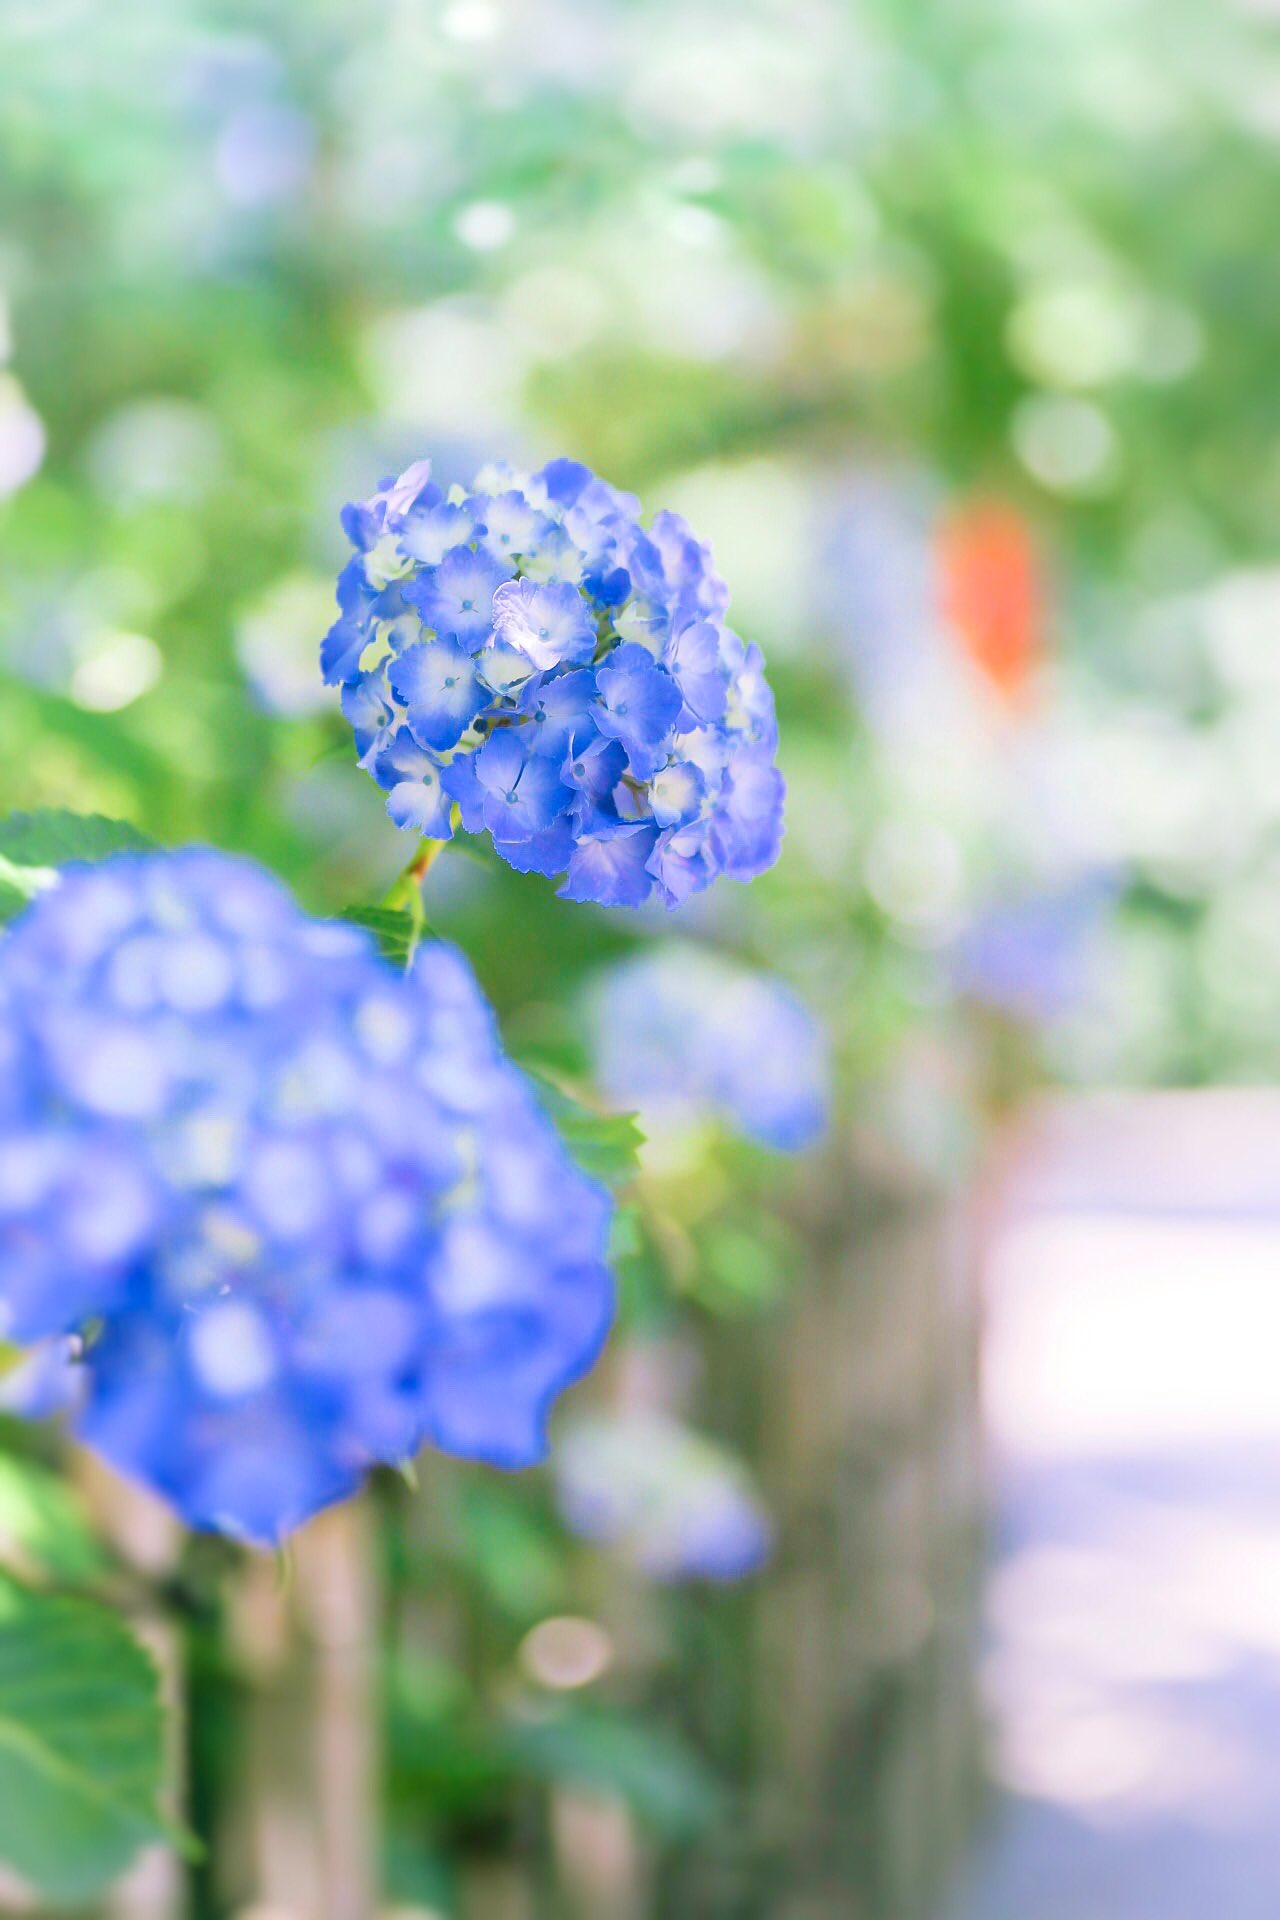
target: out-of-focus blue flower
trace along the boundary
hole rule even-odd
[[[325,1503],[349,1493],[371,1463],[405,1460],[423,1442],[513,1468],[541,1457],[549,1401],[594,1359],[611,1315],[607,1196],[570,1163],[526,1080],[503,1058],[489,1012],[462,958],[438,943],[422,948],[408,979],[388,967],[361,929],[307,919],[274,881],[246,861],[195,849],[71,870],[21,916],[0,948],[0,1336],[27,1343],[89,1330],[79,1431],[110,1460],[156,1487],[195,1525],[271,1542]]]
[[[772,1542],[771,1524],[743,1466],[729,1454],[671,1417],[646,1412],[577,1417],[559,1433],[551,1455],[558,1502],[567,1524],[584,1538],[617,1548],[647,1577],[666,1582],[694,1579],[733,1581],[756,1571],[768,1557]]]
[[[797,1151],[814,1142],[826,1125],[829,1069],[826,1037],[813,1015],[784,983],[683,943],[664,943],[659,949],[620,962],[603,974],[588,993],[587,1012],[596,1075],[601,1088],[620,1105],[642,1108],[656,1128],[664,1116],[695,1117],[711,1111],[742,1134],[779,1150]]]
[[[1079,1004],[1088,994],[1093,943],[1118,890],[1116,876],[1094,873],[1040,894],[992,905],[964,930],[952,951],[950,969],[956,989],[1015,1018],[1037,1024],[1051,1022]]]
[[[502,858],[521,870],[562,876],[566,898],[637,907],[654,897],[675,908],[720,875],[748,881],[776,859],[782,832],[782,781],[774,762],[777,724],[760,654],[724,625],[728,594],[704,547],[677,514],[660,513],[646,532],[635,501],[575,462],[559,459],[531,476],[496,467],[479,476],[472,491],[438,489],[424,460],[343,514],[354,555],[337,582],[340,616],[320,647],[323,677],[340,686],[361,761],[388,791],[388,810],[398,824],[446,840],[458,818],[469,832],[488,830]],[[402,743],[406,731],[423,755],[411,773]],[[430,791],[421,801],[406,788],[416,778]]]
[[[230,117],[219,136],[215,152],[215,172],[224,193],[233,205],[256,209],[277,205],[294,197],[305,186],[313,156],[316,135],[309,119],[297,109],[282,103],[264,103],[244,106]]]

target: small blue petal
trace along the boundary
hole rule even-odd
[[[663,750],[682,707],[681,693],[672,676],[656,664],[643,646],[630,642],[618,648],[597,672],[599,707],[597,722],[601,733],[620,740],[627,752],[633,774],[646,780],[667,756]]]
[[[561,458],[548,463],[541,471],[539,476],[549,497],[559,506],[568,507],[573,505],[593,477],[589,468],[570,459]]]
[[[562,765],[561,776],[568,785],[589,798],[594,807],[614,811],[610,798],[623,778],[627,764],[625,751],[619,741],[598,736],[585,746],[575,739]]]
[[[484,804],[485,794],[476,777],[475,752],[467,752],[456,756],[441,769],[441,782],[450,799],[459,807],[463,828],[470,833],[480,833],[484,827]]]
[[[341,511],[340,519],[343,530],[352,546],[361,551],[367,551],[374,546],[381,533],[384,515],[383,503],[379,501],[348,503]]]
[[[581,669],[550,677],[539,676],[523,690],[518,705],[531,724],[525,729],[529,750],[552,757],[561,758],[575,739],[594,736],[596,731],[593,709],[596,695],[595,675],[588,670]]]
[[[380,672],[362,676],[343,685],[339,701],[344,716],[352,727],[359,759],[362,765],[368,765],[368,756],[381,750],[386,743],[394,715],[387,695],[385,679]]]
[[[400,550],[408,557],[427,565],[438,566],[451,548],[464,547],[476,533],[476,515],[468,507],[440,502],[427,507],[417,507],[406,517],[399,535]]]
[[[476,647],[491,633],[493,592],[510,575],[511,567],[488,552],[459,545],[447,552],[439,566],[429,567],[403,591],[405,599],[419,610],[424,623],[441,636],[451,636]]]
[[[656,829],[637,824],[625,824],[583,840],[576,849],[560,893],[562,897],[607,906],[639,906],[649,897],[654,883],[646,865],[657,839]]]
[[[695,723],[716,723],[723,718],[726,709],[728,676],[721,663],[719,631],[707,621],[700,621],[684,629],[672,642],[668,651],[668,663]]]
[[[554,761],[526,752],[516,729],[503,729],[495,732],[476,755],[476,778],[485,791],[484,812],[485,823],[496,840],[521,840],[549,826],[570,804],[573,792],[561,781]]]
[[[551,825],[531,834],[527,839],[508,839],[495,836],[495,847],[505,861],[518,872],[536,872],[548,877],[563,874],[567,869],[577,841],[576,826],[568,813],[562,813]]]
[[[452,638],[414,645],[392,662],[387,677],[395,697],[404,707],[409,728],[422,746],[442,751],[455,745],[488,702],[488,693],[481,683],[472,656],[462,643]]]
[[[660,827],[666,828],[684,826],[698,816],[705,791],[705,781],[699,769],[691,763],[675,761],[657,773],[650,784],[649,799],[653,817]]]
[[[355,620],[344,615],[331,627],[321,643],[321,664],[323,677],[326,683],[331,685],[354,680],[360,672],[360,660],[368,643],[367,631]]]
[[[541,584],[525,579],[504,582],[493,596],[493,626],[497,642],[522,651],[540,671],[590,660],[596,645],[596,624],[588,606],[578,589],[564,584]]]

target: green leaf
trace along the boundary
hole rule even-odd
[[[519,1063],[536,1084],[539,1097],[570,1152],[586,1173],[612,1186],[626,1185],[639,1171],[639,1149],[645,1139],[632,1113],[610,1113],[587,1104],[560,1077],[542,1066],[526,1059]]]
[[[373,933],[382,954],[397,967],[405,969],[416,946],[427,933],[425,923],[415,924],[410,912],[394,908],[372,906],[347,908],[339,917],[345,922],[360,926]]]
[[[84,1900],[117,1875],[142,1844],[168,1837],[168,1826],[156,1808],[163,1763],[162,1718],[156,1671],[150,1659],[115,1613],[93,1602],[37,1594],[0,1575],[0,1860],[51,1901]]]
[[[24,1457],[0,1454],[0,1561],[18,1560],[23,1567],[37,1568],[60,1580],[73,1583],[87,1581],[102,1573],[109,1561],[94,1533],[84,1508],[66,1483],[50,1470]]]
[[[42,809],[37,811],[12,813],[0,818],[0,859],[4,864],[4,878],[12,884],[11,869],[50,869],[74,862],[96,863],[117,852],[149,850],[156,844],[130,824],[95,814],[82,815],[60,810]]]

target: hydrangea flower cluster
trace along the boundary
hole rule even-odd
[[[632,1410],[618,1414],[582,1416],[568,1424],[554,1447],[553,1466],[558,1503],[568,1526],[584,1538],[619,1549],[646,1577],[666,1583],[690,1578],[730,1582],[754,1571],[767,1559],[772,1543],[772,1525],[744,1469],[732,1456],[669,1415]]]
[[[821,1135],[827,1120],[829,1068],[826,1036],[811,1012],[785,984],[681,941],[624,960],[607,970],[589,989],[586,1010],[596,1078],[604,1092],[619,1105],[641,1109],[648,1132],[656,1132],[665,1119],[698,1119],[710,1112],[747,1137],[780,1151],[800,1151]]]
[[[542,1456],[548,1402],[594,1359],[611,1316],[607,1195],[570,1163],[525,1079],[502,1056],[489,1012],[464,961],[449,947],[425,946],[407,978],[384,962],[363,929],[307,919],[280,886],[250,863],[208,850],[127,856],[68,872],[22,916],[0,948],[0,1337],[25,1342],[85,1334],[79,1430],[91,1446],[165,1495],[191,1523],[267,1544],[354,1486],[370,1463],[405,1461],[423,1442],[513,1468]]]
[[[653,897],[676,908],[721,874],[749,881],[776,859],[782,832],[782,781],[774,762],[777,724],[760,652],[724,625],[728,591],[682,517],[664,511],[643,529],[637,500],[610,487],[579,463],[561,458],[529,477],[499,465],[481,472],[471,491],[441,492],[424,460],[343,514],[355,555],[338,579],[339,618],[322,643],[321,666],[354,730],[360,762],[387,792],[387,810],[399,826],[447,841],[457,818],[468,832],[488,831],[501,858],[518,870],[565,876],[560,892],[569,899],[635,908]]]

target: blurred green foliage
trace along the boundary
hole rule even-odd
[[[972,1153],[976,1107],[1044,1071],[1045,1057],[974,1014],[948,969],[948,940],[1001,886],[1046,887],[1075,865],[1119,872],[1093,1001],[1046,1025],[1049,1064],[1079,1077],[1189,1080],[1280,1071],[1280,794],[1276,774],[1280,403],[1271,376],[1280,264],[1266,240],[1276,187],[1280,54],[1269,9],[1139,0],[452,0],[359,9],[342,0],[9,0],[0,19],[0,812],[48,807],[120,817],[168,844],[198,838],[257,854],[322,912],[352,911],[402,958],[413,928],[380,901],[407,856],[314,670],[341,548],[339,504],[426,451],[449,478],[488,457],[570,453],[689,517],[717,543],[741,626],[764,645],[779,698],[791,831],[780,867],[746,895],[724,886],[693,916],[698,929],[790,974],[830,1019],[841,1066],[841,1121],[884,1156],[952,1176]],[[407,1898],[438,1894],[440,1848],[525,1815],[532,1781],[591,1778],[673,1843],[720,1805],[679,1700],[640,1680],[586,1709],[511,1716],[520,1638],[547,1609],[590,1606],[592,1577],[541,1492],[435,1472],[430,1534],[407,1491],[384,1488],[393,1608],[440,1581],[473,1626],[466,1657],[425,1657],[409,1629],[388,1642],[393,1877]],[[616,1243],[627,1328],[715,1341],[735,1317],[780,1314],[806,1264],[776,1164],[711,1137],[648,1167]],[[471,953],[514,1049],[577,1090],[588,1070],[576,995],[589,972],[661,928],[559,903],[548,886],[456,850],[430,876],[427,915]],[[986,685],[941,604],[935,533],[950,506],[994,495],[1012,507],[1037,557],[1026,686]],[[0,1458],[0,1525],[56,1577],[89,1576],[88,1550],[36,1466]],[[969,678],[909,737],[881,730],[867,689],[866,634],[883,636],[879,671],[923,689],[923,629]],[[626,1175],[635,1149],[629,1121],[590,1119],[590,1100],[565,1109],[593,1166]],[[0,835],[0,917],[21,908],[23,869],[67,854]],[[682,1614],[671,1631],[686,1651],[702,1630]]]
[[[1269,558],[1280,501],[1280,443],[1269,374],[1278,267],[1258,238],[1273,194],[1276,45],[1266,13],[1155,4],[757,0],[750,6],[460,0],[362,13],[339,0],[304,7],[194,0],[116,8],[16,0],[6,9],[0,92],[0,283],[10,367],[1,380],[0,803],[91,807],[143,821],[168,840],[203,837],[258,852],[329,908],[379,893],[398,849],[307,673],[340,543],[335,508],[404,457],[430,449],[448,473],[484,454],[571,450],[655,502],[674,497],[728,544],[740,618],[771,652],[794,796],[789,859],[750,903],[718,903],[720,924],[837,1002],[858,998],[857,1061],[884,1061],[938,987],[863,884],[868,840],[887,799],[876,756],[858,763],[840,599],[815,528],[842,473],[922,473],[943,496],[995,491],[1017,504],[1040,546],[1048,584],[1041,637],[1068,680],[1110,705],[1132,750],[1164,716],[1172,781],[1191,779],[1175,746],[1226,763],[1254,680],[1219,637],[1222,581]],[[1249,1038],[1273,1021],[1271,989],[1240,984],[1276,946],[1259,905],[1273,851],[1273,810],[1264,792],[1232,846],[1169,856],[1137,830],[1107,846],[1141,881],[1122,925],[1105,1023],[1122,1041],[1060,1048],[1100,1072],[1190,1079],[1258,1064]],[[542,889],[491,875],[475,914],[457,899],[460,931],[521,915],[554,974],[578,969],[626,933],[559,910]],[[529,970],[490,940],[480,968],[506,1007],[530,998]],[[247,684],[256,673],[286,712],[266,713]],[[834,841],[817,817],[823,800],[849,823]],[[31,475],[29,406],[48,440]],[[1258,605],[1259,650],[1275,617],[1275,591]],[[1151,995],[1170,1001],[1167,1020],[1134,1012]],[[1132,806],[1135,776],[1117,779],[1116,811]]]

